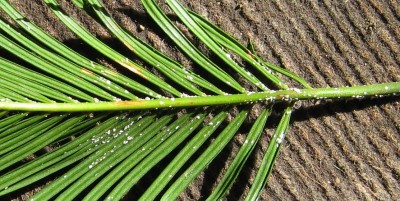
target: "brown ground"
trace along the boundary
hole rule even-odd
[[[191,1],[185,1],[194,10],[217,24],[236,38],[245,43],[249,35],[253,40],[259,53],[265,59],[300,74],[316,87],[358,85],[394,81],[400,81],[400,2],[395,0],[378,1],[372,0],[327,1],[273,1],[245,0]],[[267,188],[262,195],[262,200],[400,200],[400,102],[398,98],[386,98],[379,100],[336,102],[310,107],[305,104],[295,113],[285,145],[278,159]],[[121,24],[131,32],[189,65],[189,61],[170,48],[171,44],[162,34],[145,14],[138,0],[107,1],[107,7]],[[31,19],[57,37],[76,48],[80,46],[80,41],[63,26],[55,18],[38,0],[11,0]],[[225,166],[219,162],[230,159],[229,151],[238,149],[234,142],[211,168],[192,185],[182,199],[187,200],[192,199],[197,200],[210,192],[211,185],[215,182],[215,177]],[[254,168],[258,165],[266,146],[267,136],[257,149],[257,153],[247,166],[247,174],[241,176],[228,198],[230,200],[240,199],[248,189],[251,179],[255,173]],[[68,3],[64,3],[71,13],[77,16],[90,30],[110,43],[114,41],[108,33],[91,19]],[[140,30],[139,25],[145,27],[144,31]]]

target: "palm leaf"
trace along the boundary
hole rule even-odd
[[[211,75],[205,76],[188,68],[131,34],[114,20],[100,0],[74,0],[74,5],[91,15],[103,25],[124,45],[147,65],[154,67],[152,71],[125,56],[97,38],[66,12],[57,0],[43,0],[56,17],[86,43],[102,55],[115,63],[117,69],[128,69],[122,73],[86,58],[53,37],[31,22],[7,1],[0,1],[0,7],[11,21],[0,19],[0,43],[2,48],[23,62],[15,63],[11,57],[0,57],[0,196],[6,196],[23,188],[38,183],[46,178],[57,178],[34,195],[33,200],[70,200],[77,199],[92,200],[103,199],[118,200],[137,187],[147,174],[162,166],[160,173],[152,177],[153,181],[138,199],[145,200],[174,200],[221,154],[239,131],[248,133],[246,138],[218,184],[209,196],[209,200],[221,200],[231,189],[264,133],[268,118],[274,110],[280,113],[280,120],[270,140],[258,172],[246,197],[247,201],[259,198],[266,184],[287,132],[296,101],[354,98],[394,95],[400,92],[400,83],[392,82],[360,86],[329,88],[313,88],[305,79],[290,71],[264,61],[255,51],[254,45],[250,42],[249,49],[218,27],[174,0],[167,1],[167,5],[187,27],[218,59],[214,62],[187,38],[168,17],[158,4],[151,0],[142,0],[145,10],[178,47],[202,69]],[[262,107],[260,114],[245,122],[253,107]],[[244,86],[243,82],[253,86],[254,90]],[[51,148],[41,154],[46,147]]]

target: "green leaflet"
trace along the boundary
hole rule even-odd
[[[141,0],[146,12],[179,49],[193,60],[196,66],[210,75],[203,77],[189,70],[181,64],[132,35],[114,19],[100,0],[77,0],[71,1],[97,20],[124,45],[143,61],[144,67],[132,61],[129,56],[122,55],[119,49],[112,49],[88,31],[80,22],[69,15],[56,0],[44,0],[46,6],[75,34],[87,45],[98,51],[100,56],[115,61],[114,70],[86,58],[53,37],[30,21],[7,1],[2,0],[0,7],[14,23],[0,18],[0,48],[27,62],[12,61],[6,56],[0,56],[0,169],[4,174],[0,175],[0,196],[5,196],[54,176],[58,177],[33,196],[34,200],[76,200],[121,199],[130,191],[140,189],[138,185],[158,168],[159,175],[154,175],[154,179],[137,199],[142,200],[175,200],[209,164],[220,162],[214,160],[231,141],[238,132],[248,132],[245,141],[211,194],[207,200],[222,200],[232,186],[265,130],[270,113],[278,109],[271,107],[277,102],[283,102],[286,108],[276,128],[256,177],[247,195],[246,200],[254,200],[259,197],[266,184],[288,129],[294,101],[378,97],[396,95],[400,92],[400,82],[380,83],[370,85],[332,88],[312,88],[305,79],[286,69],[270,64],[258,56],[251,41],[248,48],[207,20],[184,7],[176,0],[168,0],[167,4],[188,29],[211,51],[210,56],[204,53],[184,35],[154,0]],[[249,119],[250,108],[256,104],[262,112],[253,119]],[[234,54],[246,63],[240,63],[231,58],[230,54]],[[243,83],[250,83],[258,88],[253,91]],[[295,86],[285,82],[286,78],[296,81]],[[217,56],[220,61],[211,61],[211,56]],[[121,69],[129,69],[123,74],[117,71]],[[23,161],[30,156],[31,161]]]
[[[267,108],[263,110],[255,122],[239,151],[221,180],[218,185],[213,191],[211,195],[206,200],[218,200],[222,199],[225,194],[229,191],[237,177],[241,171],[245,163],[255,147],[260,138],[263,133],[264,128],[267,121],[267,119],[271,112],[271,108]]]
[[[279,152],[281,146],[284,141],[289,125],[290,118],[292,113],[292,106],[288,106],[285,110],[277,128],[272,138],[269,143],[268,147],[261,164],[258,172],[248,193],[246,197],[246,201],[257,200],[266,184],[269,176],[270,175],[277,156]]]

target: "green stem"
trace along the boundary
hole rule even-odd
[[[243,104],[264,101],[272,102],[277,101],[307,100],[338,99],[361,98],[374,96],[379,97],[386,95],[395,95],[400,92],[400,82],[390,82],[392,83],[376,84],[350,87],[328,88],[302,89],[295,89],[252,93],[246,94],[224,95],[176,98],[164,98],[149,100],[121,101],[117,102],[82,103],[29,103],[7,102],[0,102],[0,110],[38,111],[57,112],[71,112],[94,111],[109,111],[132,110],[171,108],[176,108],[202,106],[224,105],[231,104]]]

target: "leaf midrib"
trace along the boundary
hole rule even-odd
[[[389,83],[377,84],[349,87],[327,88],[299,89],[293,88],[294,89],[284,90],[243,94],[204,96],[199,96],[176,98],[164,98],[148,100],[143,99],[131,101],[106,102],[90,103],[30,103],[8,102],[0,102],[0,110],[27,111],[65,112],[83,112],[106,111],[140,110],[153,109],[194,107],[223,105],[246,104],[257,102],[275,102],[305,100],[338,99],[361,98],[376,96],[380,97],[386,95],[395,95],[400,92],[400,82],[393,82]]]

